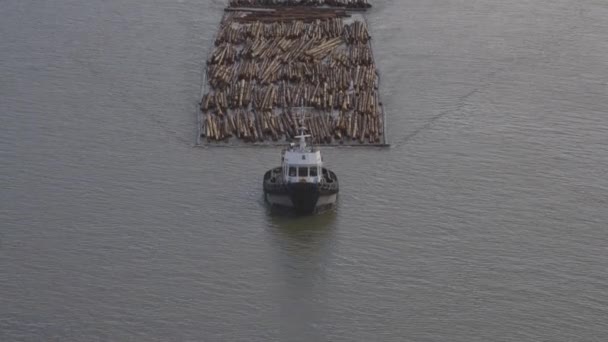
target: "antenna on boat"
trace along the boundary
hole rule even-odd
[[[299,135],[294,137],[299,139],[299,145],[300,149],[304,150],[306,147],[306,138],[312,136],[306,134],[306,128],[304,125],[305,114],[304,113],[304,99],[302,99],[302,103],[300,107],[300,127],[298,128],[299,132]]]
[[[300,135],[303,135],[306,128],[304,124],[305,123],[304,104],[304,100],[302,97],[301,101],[300,110],[300,127],[297,129],[300,131]]]

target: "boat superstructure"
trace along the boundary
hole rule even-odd
[[[312,135],[306,134],[306,127],[300,127],[299,134],[296,138],[298,143],[290,143],[289,147],[283,150],[281,154],[281,166],[267,171],[264,176],[263,185],[265,200],[272,206],[294,209],[297,213],[306,214],[317,212],[333,207],[336,202],[339,189],[338,178],[334,172],[324,167],[321,151],[308,143]]]

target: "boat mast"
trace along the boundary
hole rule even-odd
[[[309,135],[305,134],[306,128],[304,125],[304,112],[303,107],[304,109],[303,102],[303,98],[302,100],[302,104],[300,107],[300,127],[297,129],[300,131],[298,136],[294,137],[299,139],[299,147],[301,151],[304,151],[307,145],[305,140],[307,137],[311,137],[311,135]]]

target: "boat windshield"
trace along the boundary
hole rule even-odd
[[[308,167],[299,167],[298,174],[299,177],[308,177]]]
[[[317,177],[319,174],[319,168],[316,166],[312,166],[308,167],[304,166],[296,167],[298,166],[290,166],[288,171],[289,173],[289,177]]]
[[[317,167],[311,167],[309,172],[309,176],[312,177],[317,177],[318,175],[318,171]]]

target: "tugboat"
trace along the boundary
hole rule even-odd
[[[324,167],[320,150],[306,143],[312,136],[306,133],[306,127],[299,127],[299,135],[294,138],[299,139],[299,144],[291,143],[288,148],[282,151],[282,166],[268,170],[265,174],[263,180],[263,186],[265,201],[273,207],[277,207],[294,210],[298,214],[311,214],[320,212],[335,207],[339,190],[338,178],[334,172]]]

